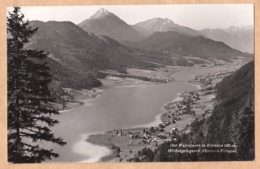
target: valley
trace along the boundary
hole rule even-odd
[[[26,48],[34,48],[43,50],[49,54],[47,61],[50,67],[55,81],[59,81],[60,87],[80,89],[82,88],[89,89],[93,87],[99,87],[101,84],[100,79],[104,79],[107,74],[103,72],[109,70],[113,70],[119,73],[127,74],[126,69],[135,69],[156,70],[168,66],[202,66],[223,64],[241,57],[253,59],[253,54],[242,52],[229,46],[222,42],[211,40],[205,33],[183,26],[181,26],[166,18],[165,19],[157,18],[135,24],[134,26],[129,25],[117,16],[105,9],[101,9],[88,19],[77,25],[68,21],[61,22],[53,21],[44,22],[40,21],[30,21],[30,25],[33,29],[38,27],[38,33],[32,37]],[[247,32],[250,32],[251,28],[246,27]],[[244,31],[240,28],[237,34]],[[141,36],[142,32],[149,32],[146,34]],[[131,39],[137,37],[138,34],[139,38]],[[103,28],[101,30],[95,28]]]
[[[66,141],[63,147],[43,140],[39,145],[58,154],[55,158],[43,159],[50,163],[63,162],[168,162],[179,161],[227,161],[254,160],[254,154],[254,82],[254,55],[253,26],[231,26],[227,28],[207,28],[200,30],[194,29],[174,22],[171,18],[161,17],[150,17],[131,24],[124,21],[125,17],[117,15],[104,8],[100,9],[86,16],[78,22],[49,20],[50,21],[30,20],[25,26],[38,31],[26,40],[23,51],[35,50],[44,51],[46,58],[35,61],[32,57],[29,63],[48,65],[47,71],[51,74],[45,88],[50,92],[50,107],[58,113],[50,116],[57,124],[51,125],[51,130],[45,130]],[[226,149],[223,154],[214,153],[214,148],[206,153],[201,153],[199,148],[194,150],[192,146],[201,144],[232,144],[232,149]],[[181,150],[183,144],[192,145],[184,151],[193,153],[175,153]],[[29,144],[35,141],[25,138],[25,143]],[[37,110],[44,105],[43,100]],[[235,154],[228,153],[234,150]],[[43,117],[37,115],[37,119]],[[7,37],[12,39],[11,34]],[[172,146],[180,149],[176,150]]]
[[[135,161],[133,162],[142,161],[150,157],[140,153],[146,149],[151,149],[153,153],[160,145],[166,142],[174,142],[174,139],[179,139],[171,134],[173,129],[176,130],[178,135],[190,133],[190,127],[192,122],[196,119],[200,120],[209,117],[215,104],[215,97],[214,90],[210,89],[208,91],[208,84],[199,82],[198,78],[205,79],[211,76],[212,84],[213,88],[224,77],[228,75],[237,68],[236,66],[232,68],[227,66],[221,71],[220,69],[216,72],[211,68],[206,70],[212,69],[212,73],[202,74],[204,70],[197,69],[199,75],[195,75],[195,79],[189,79],[190,83],[198,85],[198,89],[193,91],[186,91],[183,93],[178,93],[177,97],[171,102],[165,104],[163,113],[159,114],[157,121],[157,125],[155,122],[142,125],[134,126],[129,129],[116,129],[108,131],[107,132],[95,135],[90,135],[87,141],[94,144],[108,147],[112,150],[112,154],[101,159],[102,162],[128,162]],[[184,103],[189,99],[192,101],[190,110],[187,109],[187,104]],[[176,73],[181,74],[187,71],[193,71],[196,69],[192,68],[189,70],[181,70]],[[226,72],[224,76],[214,76],[218,74],[223,74],[219,72]],[[178,77],[178,75],[173,72],[172,77]],[[183,80],[177,78],[177,81]],[[119,152],[116,150],[120,148]]]
[[[77,153],[81,154],[82,162],[106,161],[115,162],[126,161],[130,161],[137,158],[142,159],[142,157],[137,153],[146,147],[154,151],[157,146],[172,138],[168,136],[172,128],[177,128],[179,133],[189,133],[191,124],[196,118],[208,118],[215,102],[211,99],[215,97],[210,88],[210,94],[204,94],[208,84],[197,81],[199,78],[203,79],[211,76],[213,78],[212,83],[213,88],[223,78],[236,70],[240,67],[239,63],[246,60],[239,60],[231,64],[225,64],[220,66],[202,67],[178,67],[170,66],[154,71],[150,71],[138,69],[129,69],[128,73],[150,77],[152,76],[161,77],[165,79],[175,79],[167,84],[158,83],[127,78],[121,78],[110,76],[102,80],[103,86],[99,88],[95,88],[91,90],[84,90],[78,91],[70,90],[69,93],[76,96],[75,98],[84,103],[83,107],[75,108],[68,110],[62,111],[62,117],[57,119],[63,120],[73,118],[75,114],[87,112],[83,120],[93,115],[97,111],[102,114],[107,112],[106,118],[114,122],[114,118],[120,119],[120,123],[115,124],[108,121],[99,128],[94,127],[96,120],[93,123],[88,120],[84,120],[88,126],[80,129],[81,137],[80,142],[75,140],[71,140],[69,146],[64,150],[65,156],[56,161],[72,160],[69,147],[82,146],[86,144],[86,148],[95,150],[95,157],[88,153],[87,150],[77,150]],[[137,92],[129,98],[126,98],[126,93],[122,91],[122,96],[115,97],[116,93],[120,89],[142,90],[149,87],[153,88],[158,85],[159,91],[158,88],[155,94],[158,95],[149,101],[156,100],[163,96],[173,88],[171,87],[179,84],[184,85],[188,82],[196,86],[190,85],[184,90],[178,87],[174,91],[175,97],[169,96],[166,102],[162,102],[161,106],[165,109],[153,110],[155,119],[154,121],[151,115],[147,116],[148,111],[140,107],[147,106],[144,101]],[[176,114],[177,110],[175,104],[182,104],[181,101],[189,98],[190,93],[198,93],[199,99],[191,110],[194,111],[194,114],[190,113]],[[143,130],[150,131],[151,126],[157,130],[159,125],[165,125],[164,131],[159,131],[154,135],[149,134],[143,138]],[[110,104],[106,103],[109,96],[106,94],[113,95],[115,100]],[[121,99],[122,106],[113,108],[114,104],[119,101],[116,99]],[[62,124],[58,126],[53,130],[57,132],[67,124]],[[137,106],[134,100],[129,101],[130,98],[143,101]],[[98,105],[109,109],[104,112],[97,107]],[[130,137],[134,133],[138,134],[136,139]],[[127,108],[127,107],[135,104],[134,110]],[[120,148],[120,157],[117,156],[117,148]],[[164,84],[170,86],[164,91]],[[144,122],[136,123],[136,118]],[[102,130],[103,126],[112,130]],[[125,119],[125,115],[129,116],[129,112],[132,116]],[[78,132],[77,127],[72,132]],[[67,135],[70,136],[70,131],[67,130]],[[101,119],[95,116],[92,119]],[[175,123],[171,121],[176,117]],[[148,93],[142,96],[146,98]],[[111,113],[117,113],[117,115],[111,115]],[[165,138],[159,138],[162,134]],[[221,72],[226,72],[222,76]],[[116,72],[109,71],[111,74]],[[151,140],[148,144],[147,140]],[[168,102],[173,99],[173,102]],[[127,111],[121,114],[126,109]],[[142,112],[141,117],[139,112]],[[105,149],[106,146],[110,149]],[[113,93],[109,94],[111,90]],[[97,134],[92,135],[93,132]],[[78,115],[76,117],[82,117]],[[135,119],[133,122],[131,119]],[[178,92],[183,91],[183,93]]]

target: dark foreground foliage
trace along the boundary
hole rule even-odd
[[[7,31],[9,36],[7,40],[8,49],[7,53],[8,67],[8,142],[8,161],[12,163],[39,163],[48,159],[55,158],[60,155],[41,146],[41,142],[49,142],[58,144],[62,146],[66,144],[62,139],[54,136],[49,127],[51,127],[58,123],[58,121],[51,118],[52,115],[57,115],[60,113],[49,104],[53,101],[49,89],[49,83],[53,80],[50,74],[48,65],[43,60],[49,55],[41,51],[29,49],[24,49],[24,45],[29,42],[29,39],[37,32],[37,28],[33,29],[29,26],[29,22],[24,21],[24,15],[20,13],[20,7],[14,7],[14,9],[7,18]]]

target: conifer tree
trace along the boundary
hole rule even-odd
[[[255,142],[254,137],[254,107],[252,101],[251,103],[249,102],[242,112],[239,118],[241,125],[238,129],[239,130],[239,134],[237,139],[238,141],[238,146],[237,151],[238,149],[239,158],[243,160],[253,160],[254,158],[254,146]]]
[[[60,113],[49,104],[52,100],[48,86],[51,81],[51,76],[49,72],[49,68],[44,61],[48,54],[41,51],[30,49],[25,49],[24,45],[29,42],[29,39],[37,32],[37,28],[33,29],[29,26],[29,22],[24,20],[24,16],[20,11],[20,7],[14,7],[14,9],[7,17],[7,31],[8,35],[7,42],[8,81],[8,161],[12,163],[38,163],[54,157],[60,156],[52,150],[44,149],[39,141],[45,141],[55,143],[62,146],[66,144],[61,138],[56,138],[49,128],[58,123],[58,121],[51,118],[52,115],[57,115]]]

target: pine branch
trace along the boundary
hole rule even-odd
[[[51,115],[57,115],[60,113],[49,104],[54,100],[51,97],[48,85],[51,81],[50,69],[44,60],[48,54],[41,51],[30,49],[24,49],[24,45],[29,42],[29,39],[37,32],[38,28],[33,29],[29,26],[29,22],[24,20],[24,16],[20,11],[20,7],[14,7],[14,10],[8,14],[7,21],[7,30],[8,34],[7,45],[8,83],[8,161],[16,163],[29,162],[31,163],[44,161],[47,159],[58,157],[58,155],[50,150],[46,150],[37,145],[36,146],[21,142],[21,140],[25,138],[29,138],[36,142],[42,140],[55,143],[62,146],[66,144],[61,138],[56,138],[48,127],[52,127],[59,122],[51,118]],[[41,125],[42,122],[45,125]]]

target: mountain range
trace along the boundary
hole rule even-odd
[[[202,33],[196,30],[189,28],[190,27],[181,26],[175,23],[171,20],[166,18],[154,18],[142,22],[136,23],[135,26],[145,29],[152,32],[152,33],[157,32],[161,32],[174,31],[185,35],[194,36],[198,36],[203,35]]]
[[[32,48],[42,50],[49,53],[48,61],[55,78],[55,80],[60,81],[67,87],[80,87],[84,84],[85,86],[92,86],[98,83],[91,81],[88,85],[84,82],[82,85],[79,81],[83,81],[88,77],[93,77],[101,70],[111,69],[119,72],[126,73],[126,67],[131,68],[152,69],[160,66],[157,65],[166,65],[168,64],[173,65],[173,60],[168,55],[144,50],[131,48],[123,45],[109,37],[105,36],[96,36],[92,33],[88,33],[73,23],[71,22],[61,22],[51,21],[47,22],[37,21],[31,21],[29,25],[33,28],[39,28],[37,33],[32,38],[25,48]]]
[[[127,73],[127,68],[152,69],[166,65],[180,65],[185,66],[193,64],[183,56],[198,57],[205,59],[217,59],[229,61],[238,56],[252,56],[234,49],[221,42],[217,42],[208,38],[210,35],[207,30],[199,31],[183,26],[177,24],[168,19],[157,18],[135,24],[136,25],[129,25],[114,14],[104,9],[99,9],[94,15],[77,25],[68,21],[62,22],[50,21],[46,22],[38,21],[30,21],[30,26],[33,28],[39,27],[38,31],[31,39],[26,47],[42,50],[49,53],[48,62],[55,80],[59,81],[63,87],[82,88],[86,88],[96,86],[101,84],[98,79],[100,71],[109,69],[123,73]],[[231,30],[229,32],[235,32],[235,27]]]
[[[226,29],[209,29],[197,30],[184,26],[178,24],[167,18],[154,18],[150,19],[137,23],[133,25],[129,25],[114,14],[102,8],[89,18],[83,21],[78,25],[84,30],[88,32],[94,33],[96,35],[105,35],[125,44],[129,42],[134,42],[139,41],[144,38],[156,32],[161,32],[174,31],[184,35],[191,36],[200,36],[217,41],[223,42],[227,45],[235,49],[239,50],[243,52],[254,53],[254,38],[253,26],[243,26],[235,27],[233,26]]]
[[[166,18],[153,18],[133,25],[129,25],[114,14],[104,9],[100,9],[94,15],[77,25],[68,21],[62,22],[50,21],[46,22],[38,21],[30,21],[29,25],[33,28],[38,28],[37,32],[24,47],[27,49],[35,49],[42,50],[48,54],[46,61],[49,65],[53,80],[50,86],[51,92],[62,100],[60,96],[63,94],[62,88],[84,89],[96,87],[102,85],[99,79],[106,77],[106,70],[112,70],[118,72],[114,75],[123,78],[127,77],[140,79],[146,77],[128,75],[127,69],[131,68],[155,70],[160,67],[168,65],[173,66],[193,66],[196,60],[201,67],[205,67],[206,61],[217,63],[216,61],[231,62],[236,59],[241,57],[252,58],[254,50],[253,45],[253,26],[230,27],[226,29],[211,29],[197,30],[181,26]],[[201,143],[206,144],[231,143],[235,145],[238,152],[236,156],[226,153],[225,155],[200,153],[195,159],[193,154],[183,156],[191,161],[198,160],[210,161],[215,160],[254,160],[254,61],[251,61],[230,75],[226,77],[219,83],[215,86],[216,96],[215,100],[218,104],[214,105],[211,115],[207,118],[197,118],[188,126],[190,129],[190,134],[182,133],[182,139],[188,139],[187,143]],[[170,156],[161,154],[167,154],[168,149],[163,146],[171,143],[165,142],[159,146],[152,157],[159,157],[161,161],[180,161],[179,156]],[[59,89],[60,94],[54,89]]]
[[[144,35],[140,33],[133,28],[117,16],[102,8],[89,18],[85,20],[78,24],[83,30],[94,33],[96,35],[105,35],[110,37],[118,41],[125,41],[123,40],[136,41],[141,39],[145,36]]]
[[[188,27],[178,25],[171,20],[166,18],[154,18],[142,22],[136,23],[135,26],[143,29],[142,31],[143,33],[145,29],[149,33],[145,36],[152,34],[150,33],[159,32],[174,31],[185,35],[192,36],[202,36],[209,39],[216,41],[224,42],[227,45],[235,49],[239,50],[243,52],[254,53],[254,32],[253,26],[237,26],[239,27],[232,26],[226,29],[211,29],[195,30]]]
[[[133,43],[128,43],[129,46],[135,47],[147,50],[165,53],[169,54],[173,56],[190,56],[202,58],[207,59],[211,59],[209,58],[224,60],[228,61],[238,56],[250,56],[249,54],[241,52],[232,48],[228,46],[223,42],[219,42],[200,36],[192,37],[194,36],[189,36],[173,31],[168,31],[166,32],[156,32],[140,41]]]
[[[243,52],[254,53],[254,30],[253,26],[240,26],[236,27],[232,26],[226,29],[205,29],[200,31],[204,36],[216,41],[220,41],[223,42],[233,48],[239,50]]]

